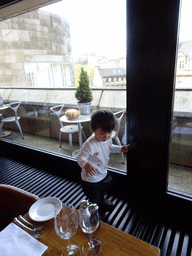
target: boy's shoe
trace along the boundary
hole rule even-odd
[[[104,221],[106,215],[105,213],[111,210],[114,206],[112,202],[110,200],[104,199],[102,203],[100,204],[99,208],[99,212],[100,220],[103,221]]]
[[[114,205],[113,204],[110,200],[104,199],[101,205],[102,210],[106,212],[112,209]]]
[[[99,219],[102,221],[104,221],[106,215],[104,211],[100,210],[99,211]]]

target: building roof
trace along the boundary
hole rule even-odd
[[[126,69],[124,68],[105,68],[103,69],[99,69],[100,73],[102,77],[115,77],[122,76],[126,76]]]
[[[192,59],[192,40],[187,40],[189,41],[181,41],[179,44],[179,51],[183,52],[187,57],[187,59]]]

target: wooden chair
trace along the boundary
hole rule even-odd
[[[28,212],[31,205],[38,200],[39,200],[39,197],[35,195],[18,188],[9,185],[1,184],[0,185],[0,231],[5,228],[8,224],[12,222],[13,218],[19,215],[23,215]]]

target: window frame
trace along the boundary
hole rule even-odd
[[[167,181],[168,173],[171,129],[172,119],[174,86],[175,78],[175,64],[177,52],[178,25],[179,17],[180,0],[160,1],[127,0],[127,98],[128,136],[128,140],[131,145],[129,154],[127,155],[128,169],[126,177],[110,167],[109,170],[114,177],[114,183],[112,191],[140,206],[143,210],[148,209],[157,214],[161,214],[161,209],[165,209],[164,205],[177,215],[184,213],[191,201],[179,194],[167,190]],[[51,154],[42,150],[27,147],[3,140],[0,143],[1,147],[0,152],[2,155],[6,156],[37,165],[46,161],[50,171],[55,164],[69,167],[68,176],[72,178],[70,171],[75,172],[73,179],[79,180],[79,167],[74,159],[66,156],[61,157],[56,154]],[[15,155],[15,150],[19,150],[24,155]],[[117,186],[121,187],[121,191],[117,191]],[[162,95],[164,100],[162,105]],[[58,168],[60,173],[62,168]],[[151,103],[155,101],[155,105]]]
[[[127,85],[128,121],[129,119],[128,131],[129,141],[131,146],[127,161],[128,165],[127,178],[128,194],[132,195],[132,199],[142,208],[160,210],[163,206],[168,204],[170,212],[176,214],[183,212],[189,205],[191,200],[176,192],[167,190],[169,170],[169,158],[170,150],[174,92],[176,71],[177,50],[178,44],[178,33],[180,5],[180,0],[164,2],[160,1],[144,1],[140,0],[136,1],[132,0],[127,0],[127,7]],[[178,203],[183,205],[183,208],[178,207]]]

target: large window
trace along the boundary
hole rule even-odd
[[[3,130],[7,132],[5,139],[19,143],[44,149],[61,154],[70,155],[68,138],[67,134],[62,137],[62,145],[60,149],[58,140],[60,125],[56,116],[50,111],[50,107],[61,104],[65,104],[62,114],[69,108],[78,108],[75,93],[82,65],[88,74],[93,93],[92,109],[103,108],[108,108],[115,112],[126,108],[126,0],[114,1],[67,0],[9,19],[0,22],[1,43],[2,47],[1,52],[0,92],[5,104],[17,101],[21,101],[18,111],[21,127],[24,134],[24,140],[20,135],[18,128],[14,123],[4,123]],[[121,154],[111,157],[110,166],[126,172],[126,164],[122,164]],[[126,112],[121,123],[119,137],[121,142],[125,134]],[[91,135],[90,123],[82,124],[87,138]],[[79,149],[78,140],[78,134],[73,134],[73,150]],[[13,115],[12,109],[0,109],[1,114],[5,117]]]
[[[75,80],[73,67],[72,63],[60,62],[31,62],[33,63],[29,62],[28,63],[24,63],[24,67],[26,79],[26,86],[31,87],[45,87],[43,88],[55,87],[59,88],[66,87],[71,87],[75,86]]]
[[[192,33],[190,27],[192,21],[190,12],[192,7],[191,1],[183,0],[181,5],[180,30],[177,59],[176,78],[174,105],[173,113],[172,136],[171,143],[170,162],[169,179],[168,188],[188,195],[192,196],[192,189],[191,185],[192,179],[192,104],[192,37]]]

